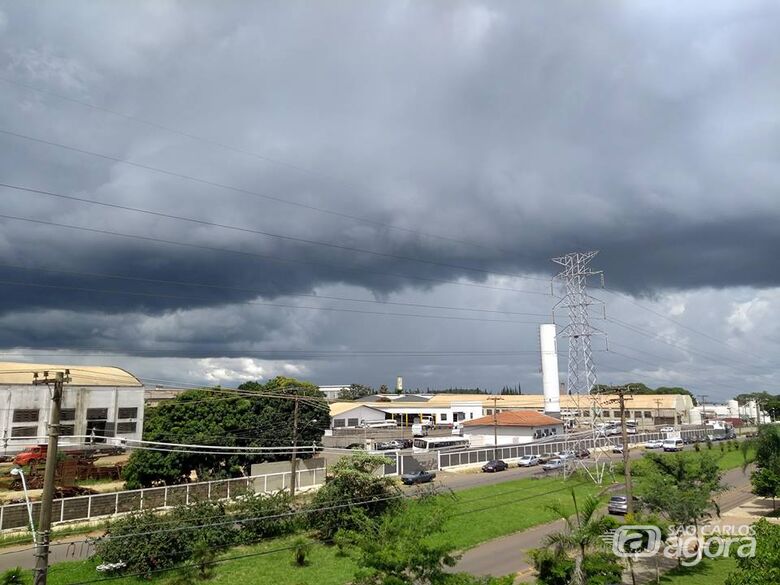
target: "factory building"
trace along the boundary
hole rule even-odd
[[[84,442],[84,437],[94,437],[96,442],[105,442],[108,437],[131,439],[141,439],[144,411],[144,388],[142,383],[130,373],[117,367],[39,364],[8,362],[0,362],[0,427],[5,454],[14,453],[26,447],[47,441],[47,427],[50,409],[50,392],[47,385],[33,385],[33,373],[70,371],[70,382],[65,384],[62,402],[60,434],[62,445]]]

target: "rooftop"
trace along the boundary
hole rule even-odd
[[[464,427],[483,426],[504,426],[527,427],[558,425],[562,424],[561,420],[530,410],[522,410],[518,411],[512,411],[500,412],[496,416],[490,415],[464,422]]]
[[[143,387],[141,381],[125,370],[117,367],[105,366],[65,365],[28,363],[20,362],[0,362],[0,385],[32,385],[33,373],[37,372],[42,376],[44,371],[54,372],[68,370],[70,371],[71,382],[67,386],[74,386]]]

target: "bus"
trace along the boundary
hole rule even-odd
[[[413,442],[413,452],[418,453],[423,453],[437,451],[450,451],[466,449],[470,446],[469,440],[457,437],[432,437],[428,438],[415,438]]]

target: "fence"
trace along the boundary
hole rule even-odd
[[[101,494],[55,499],[53,503],[52,519],[54,525],[76,521],[88,521],[93,519],[142,510],[163,509],[176,505],[205,500],[220,500],[233,498],[251,491],[258,493],[269,493],[289,488],[291,471],[238,478],[140,489]],[[25,503],[18,503],[0,506],[0,530],[6,530],[27,527],[29,522]],[[296,471],[296,486],[303,488],[323,483],[326,475],[326,467],[310,469],[304,469]],[[32,502],[33,517],[37,519],[39,515],[40,502]]]
[[[442,469],[459,466],[483,463],[495,459],[516,459],[526,455],[543,455],[563,451],[572,447],[573,440],[563,441],[492,447],[486,447],[454,452],[439,452],[438,468]],[[612,437],[604,438],[583,437],[576,440],[578,449],[590,449],[607,447],[621,441],[621,437],[617,435]],[[665,433],[655,432],[644,432],[629,436],[629,442],[636,444],[642,443],[652,440],[660,440],[664,438]],[[702,437],[703,429],[689,429],[681,431],[681,437]]]

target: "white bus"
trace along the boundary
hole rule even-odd
[[[431,437],[429,438],[415,438],[413,442],[413,452],[420,453],[436,451],[450,451],[466,449],[470,446],[469,440],[457,437]]]

